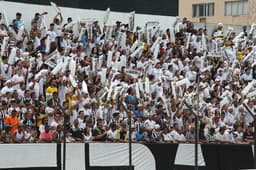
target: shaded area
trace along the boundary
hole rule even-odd
[[[157,170],[170,170],[174,168],[174,163],[178,146],[178,144],[160,144],[154,143],[156,144],[145,144],[151,151],[155,157]]]

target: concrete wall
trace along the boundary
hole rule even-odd
[[[179,0],[179,16],[184,17],[186,17],[193,22],[199,22],[199,19],[201,18],[196,17],[192,17],[192,4],[209,3],[215,3],[214,10],[214,16],[211,16],[207,17],[207,23],[217,23],[221,22],[225,24],[236,25],[245,25],[249,24],[250,25],[252,23],[249,23],[248,15],[234,16],[225,16],[225,2],[230,1],[240,1],[238,0]],[[248,10],[249,8],[249,4],[251,4],[250,2],[248,5]],[[249,0],[249,2],[251,1],[255,1],[253,0]]]

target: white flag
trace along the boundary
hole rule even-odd
[[[8,43],[9,39],[9,37],[4,37],[2,46],[1,47],[1,55],[2,57],[5,53],[6,47]]]
[[[59,7],[57,7],[57,6],[54,2],[50,2],[50,4],[54,9],[57,13],[60,13],[61,11]]]
[[[134,29],[135,17],[135,11],[134,11],[130,13],[129,16],[129,29],[132,33]]]
[[[6,26],[8,27],[9,25],[9,23],[6,12],[7,11],[3,10],[3,19],[4,21]]]
[[[110,13],[110,8],[107,8],[106,12],[105,13],[104,19],[103,20],[103,24],[106,25],[108,21]]]

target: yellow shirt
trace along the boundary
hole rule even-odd
[[[41,112],[37,118],[37,127],[39,127],[42,123],[42,119],[47,116],[45,114],[41,114]]]
[[[66,99],[68,103],[68,108],[71,108],[72,106],[72,102],[73,100],[77,100],[77,96],[73,96],[71,97],[67,97]]]
[[[57,87],[51,86],[50,86],[46,89],[46,93],[54,94],[52,93],[57,92],[58,92],[58,91]]]
[[[238,51],[237,54],[238,59],[241,60],[242,60],[243,56],[243,51]]]
[[[144,51],[148,51],[149,48],[147,43],[144,43]]]

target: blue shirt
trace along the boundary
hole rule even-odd
[[[143,141],[144,139],[144,134],[142,133],[136,132],[136,140],[139,141]]]

